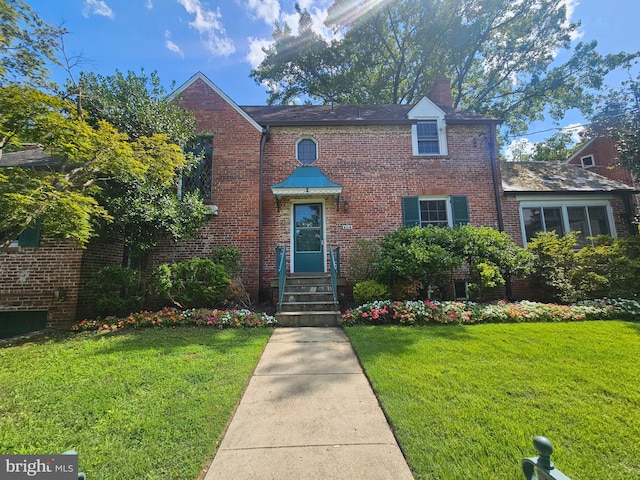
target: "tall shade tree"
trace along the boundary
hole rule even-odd
[[[589,111],[607,73],[637,55],[624,53],[602,56],[596,50],[597,42],[571,44],[580,24],[568,22],[565,0],[360,0],[335,0],[325,23],[336,33],[333,41],[325,41],[308,26],[307,12],[301,9],[298,32],[295,36],[286,24],[276,26],[273,45],[266,50],[264,60],[251,74],[254,79],[270,88],[269,103],[287,103],[303,99],[314,102],[369,103],[413,103],[426,95],[437,75],[445,74],[452,80],[453,106],[506,119],[506,128],[513,133],[522,132],[531,121],[542,119],[545,114],[559,120],[570,107]],[[564,62],[557,61],[559,54],[567,58]]]
[[[41,20],[37,14],[23,0],[0,0],[0,85],[7,83],[28,83],[33,85],[44,86],[47,82],[47,72],[46,63],[56,61],[55,53],[59,45],[60,34],[66,33],[64,29],[52,27]]]

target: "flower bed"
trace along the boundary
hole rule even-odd
[[[600,299],[580,302],[571,306],[524,301],[516,302],[501,301],[488,304],[479,304],[472,302],[448,301],[444,302],[432,301],[379,301],[367,303],[344,313],[341,321],[343,325],[374,324],[421,325],[432,324],[459,324],[575,321],[595,319],[619,319],[636,320],[640,319],[640,303],[634,300],[616,299]]]
[[[245,309],[235,310],[200,309],[181,310],[166,308],[157,312],[145,311],[134,313],[125,318],[108,317],[82,321],[72,327],[72,331],[87,331],[106,330],[111,331],[130,328],[137,328],[167,326],[209,326],[220,329],[227,328],[244,328],[267,327],[275,326],[276,322],[275,317],[262,313],[255,313]]]

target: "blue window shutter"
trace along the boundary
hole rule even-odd
[[[27,228],[19,235],[18,240],[18,245],[22,247],[36,247],[40,245],[41,229],[41,221],[37,220],[35,224]]]
[[[402,198],[402,202],[403,220],[404,226],[409,227],[420,225],[419,204],[419,198],[416,196],[408,196]]]
[[[451,206],[452,207],[453,225],[456,226],[462,224],[466,224],[470,223],[469,212],[468,205],[467,196],[462,195],[450,196]]]

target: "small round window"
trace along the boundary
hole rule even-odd
[[[302,164],[307,165],[314,163],[318,159],[317,152],[317,145],[315,141],[311,139],[303,139],[298,142],[297,147],[297,158]]]

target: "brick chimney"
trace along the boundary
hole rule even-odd
[[[434,81],[434,83],[427,95],[429,99],[436,103],[439,103],[443,105],[448,107],[452,107],[453,101],[451,91],[451,82],[449,78],[444,75],[439,75]]]

